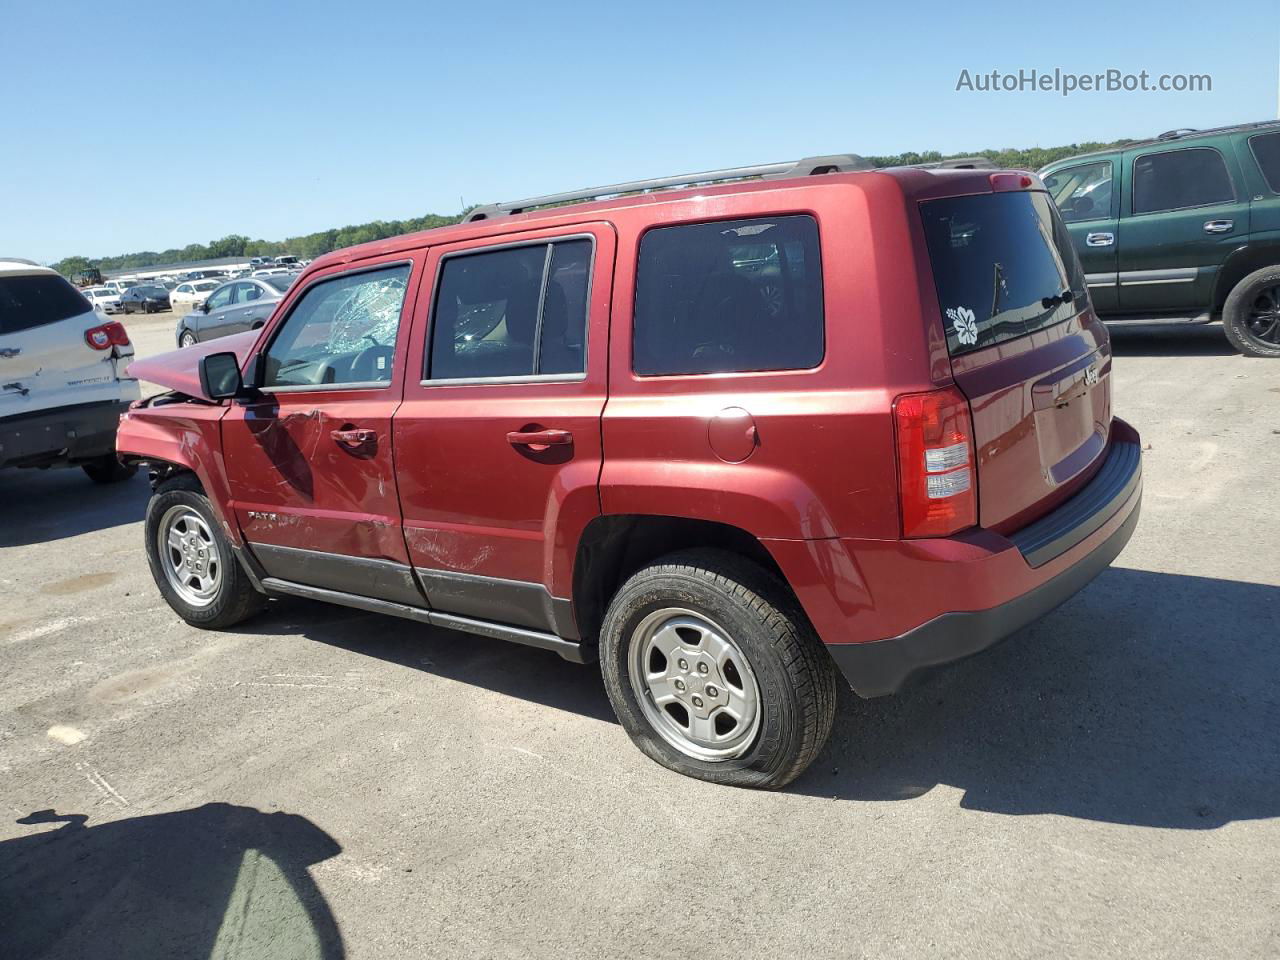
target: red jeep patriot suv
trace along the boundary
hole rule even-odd
[[[117,449],[126,462],[149,463],[155,488],[146,519],[146,550],[158,588],[179,616],[199,627],[228,628],[279,594],[312,598],[553,650],[575,662],[599,658],[609,697],[626,732],[650,758],[687,775],[740,786],[780,787],[800,774],[824,745],[834,717],[837,672],[863,697],[893,693],[917,670],[981,651],[1069,598],[1114,559],[1132,534],[1139,515],[1142,464],[1137,433],[1111,413],[1111,350],[1060,217],[1039,180],[1030,174],[971,169],[874,169],[845,155],[632,183],[475,209],[464,223],[335,252],[314,261],[261,329],[132,365],[133,374],[173,391],[135,405],[122,419]]]

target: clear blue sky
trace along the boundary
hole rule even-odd
[[[0,136],[0,253],[51,261],[73,254],[97,256],[204,242],[235,232],[272,240],[350,223],[458,211],[462,205],[653,175],[834,152],[883,153],[1055,145],[1274,117],[1277,109],[1277,2],[1249,0],[1199,9],[1165,2],[1010,4],[795,2],[594,3],[520,2],[211,3],[198,8],[157,2],[0,2],[0,87],[6,94]],[[960,72],[1035,68],[1083,73],[1108,69],[1213,75],[1213,93],[967,93],[954,90]]]

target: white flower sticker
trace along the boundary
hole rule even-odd
[[[977,344],[978,336],[974,312],[963,306],[955,308],[947,308],[946,313],[952,324],[960,344],[965,345]]]

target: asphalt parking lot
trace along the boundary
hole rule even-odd
[[[281,601],[235,632],[206,633],[184,626],[159,599],[141,550],[147,480],[96,488],[78,471],[0,473],[0,797],[0,954],[15,957],[729,957],[803,954],[808,957],[1278,957],[1280,942],[1280,363],[1237,357],[1214,328],[1133,328],[1116,332],[1116,412],[1138,426],[1147,449],[1143,522],[1114,567],[1058,611],[994,651],[950,668],[892,700],[843,699],[831,745],[805,776],[778,795],[732,790],[684,779],[644,759],[613,720],[597,671],[536,650],[301,601]],[[174,315],[124,318],[142,354],[170,348]]]

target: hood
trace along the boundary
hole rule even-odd
[[[128,375],[147,382],[153,383],[182,394],[212,402],[203,392],[200,385],[199,362],[205,356],[216,353],[235,352],[242,369],[260,334],[261,330],[252,330],[220,338],[133,362],[127,369]]]

